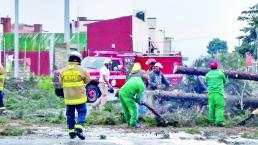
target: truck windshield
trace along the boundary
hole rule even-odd
[[[91,57],[87,57],[84,59],[83,60],[81,64],[82,67],[87,68],[93,68],[99,70],[100,70],[104,63],[104,60],[106,59],[102,58]]]

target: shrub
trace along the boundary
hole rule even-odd
[[[38,85],[39,89],[47,90],[51,92],[54,92],[54,88],[52,84],[52,79],[49,77],[41,77],[39,80]]]
[[[158,122],[155,118],[147,116],[143,116],[143,118],[142,116],[143,120],[148,126],[153,127],[158,125]]]
[[[195,121],[195,125],[200,126],[207,126],[208,124],[208,119],[202,115],[200,114],[196,117]]]
[[[4,129],[1,133],[0,131],[0,135],[5,136],[21,136],[23,134],[24,130],[19,129],[15,128],[8,128]]]

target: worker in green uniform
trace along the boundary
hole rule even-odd
[[[142,94],[145,88],[145,86],[148,82],[148,75],[144,72],[143,71],[142,76],[134,76],[129,79],[121,88],[118,93],[119,98],[122,105],[122,107],[128,127],[138,127],[137,124],[137,111],[137,104],[135,103],[140,103],[141,97]]]
[[[226,80],[225,76],[223,72],[218,70],[218,65],[217,61],[213,61],[210,63],[210,67],[211,69],[205,76],[205,82],[207,83],[208,87],[208,108],[209,122],[213,125],[219,126],[223,126],[223,121],[224,103],[224,85],[226,81]]]

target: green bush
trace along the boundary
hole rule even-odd
[[[111,112],[115,112],[113,111],[117,112],[115,107],[114,104],[110,103],[106,103],[104,107],[104,111]]]
[[[1,133],[0,131],[0,135],[5,136],[21,136],[23,134],[24,130],[19,129],[15,128],[8,128],[4,129]]]
[[[47,90],[51,92],[54,92],[54,88],[52,84],[52,79],[49,77],[41,77],[39,80],[39,81],[38,85],[39,89]]]
[[[9,122],[11,120],[5,116],[0,116],[0,125],[3,125]]]
[[[236,115],[235,114],[231,114],[229,113],[225,114],[225,120],[224,118],[225,122],[224,120],[225,124],[225,127],[231,128],[234,127],[240,122],[248,117],[251,113],[251,111],[249,110],[243,110],[245,111],[240,112],[242,111],[239,111],[240,113]]]
[[[155,118],[147,116],[143,116],[142,119],[143,117],[144,124],[145,122],[148,126],[153,127],[158,125],[158,122]]]
[[[198,126],[207,126],[208,124],[208,119],[202,115],[199,114],[196,118],[195,120],[195,124]]]

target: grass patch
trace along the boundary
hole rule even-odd
[[[125,121],[123,113],[120,110],[120,104],[116,104],[108,103],[104,106],[106,107],[102,110],[93,110],[89,115],[88,113],[87,120],[87,124],[96,125],[116,125],[124,123]]]
[[[33,125],[33,122],[31,120],[27,119],[25,120],[23,120],[22,125],[29,126]]]
[[[34,119],[26,120],[21,124],[28,126],[32,125],[33,124],[37,124],[41,125],[46,124],[61,124],[65,123],[65,119],[61,120],[59,118],[55,117],[46,117],[44,118],[36,118]]]
[[[22,136],[24,131],[25,130],[14,128],[16,129],[11,128],[7,128],[5,129],[1,132],[0,133],[1,136]]]
[[[208,119],[204,116],[199,114],[195,119],[195,125],[200,126],[207,126],[208,124]]]
[[[256,132],[247,132],[241,135],[242,138],[253,139],[258,139],[258,131],[254,131]]]
[[[158,123],[156,119],[152,117],[147,116],[143,116],[142,118],[144,122],[145,123],[150,127],[154,127],[158,125]]]
[[[186,133],[193,134],[201,134],[201,131],[197,128],[189,128],[185,130]]]
[[[180,124],[177,125],[180,127],[192,127],[197,125],[200,126],[206,126],[208,125],[208,121],[204,115],[200,113],[200,109],[196,106],[194,106],[190,108],[176,108],[170,111],[163,116],[168,120],[172,122],[176,121]]]
[[[6,124],[11,121],[10,120],[10,119],[6,117],[2,116],[0,116],[0,124],[1,126]]]
[[[233,114],[227,113],[225,116],[225,122],[224,120],[225,124],[225,127],[228,128],[232,128],[236,126],[236,124],[245,119],[251,114],[251,111],[249,110],[245,110],[243,111],[238,114]]]
[[[122,124],[123,122],[121,118],[121,115],[119,114],[114,114],[110,112],[102,110],[95,110],[91,112],[87,117],[87,123],[93,125],[115,125]]]

